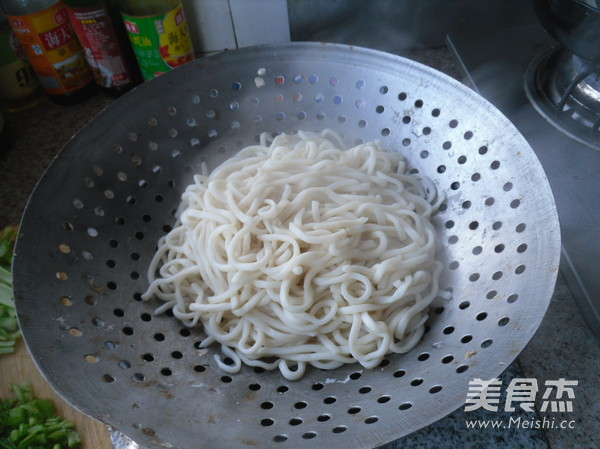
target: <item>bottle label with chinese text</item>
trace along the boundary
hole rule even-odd
[[[72,7],[68,9],[72,24],[83,47],[87,61],[91,68],[97,83],[106,88],[115,88],[132,83],[132,77],[128,69],[107,9],[104,5],[88,7]]]
[[[42,86],[49,94],[58,95],[72,93],[86,86],[93,81],[93,77],[69,20],[67,10],[62,2],[58,2],[52,6],[36,13],[20,16],[7,16],[12,28],[18,37],[25,52]]]
[[[194,51],[187,23],[182,5],[180,3],[177,7],[164,14],[153,16],[140,17],[123,14],[123,19],[144,79],[149,80],[157,76],[194,59]]]

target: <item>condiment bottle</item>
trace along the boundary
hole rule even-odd
[[[12,28],[19,40],[32,67],[45,91],[54,101],[64,104],[70,104],[82,101],[92,95],[97,89],[91,70],[85,59],[82,49],[69,20],[67,10],[63,2],[59,0],[2,0],[1,4]]]
[[[0,105],[3,111],[9,113],[26,109],[33,106],[38,103],[43,97],[39,83],[28,62],[24,57],[22,49],[3,12],[0,10]]]
[[[112,96],[119,96],[134,87],[142,81],[134,54],[128,38],[115,0],[108,1],[102,0],[64,0],[68,8],[70,19],[81,44],[85,51],[85,56],[92,70],[97,84],[108,94]]]
[[[144,80],[149,80],[161,74],[169,71],[194,59],[194,50],[181,0],[120,0],[119,4],[125,26],[134,50]]]

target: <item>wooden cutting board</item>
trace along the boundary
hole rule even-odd
[[[27,381],[32,385],[35,395],[40,398],[49,398],[54,400],[58,414],[66,419],[73,421],[78,432],[81,436],[82,442],[79,449],[111,449],[112,445],[109,432],[106,426],[76,410],[59,397],[43,377],[35,365],[22,339],[19,340],[15,353],[0,355],[0,398],[5,399],[14,397],[9,388],[9,384],[20,383]]]

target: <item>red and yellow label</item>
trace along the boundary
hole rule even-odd
[[[41,12],[23,16],[8,16],[9,21],[44,89],[50,94],[60,95],[76,91],[93,81],[93,75],[86,61],[79,42],[69,21],[67,10],[61,1]]]

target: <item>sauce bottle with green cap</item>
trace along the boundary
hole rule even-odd
[[[161,74],[169,71],[194,59],[194,51],[185,14],[181,0],[120,0],[119,5],[124,23],[138,62],[144,80],[149,80]]]

